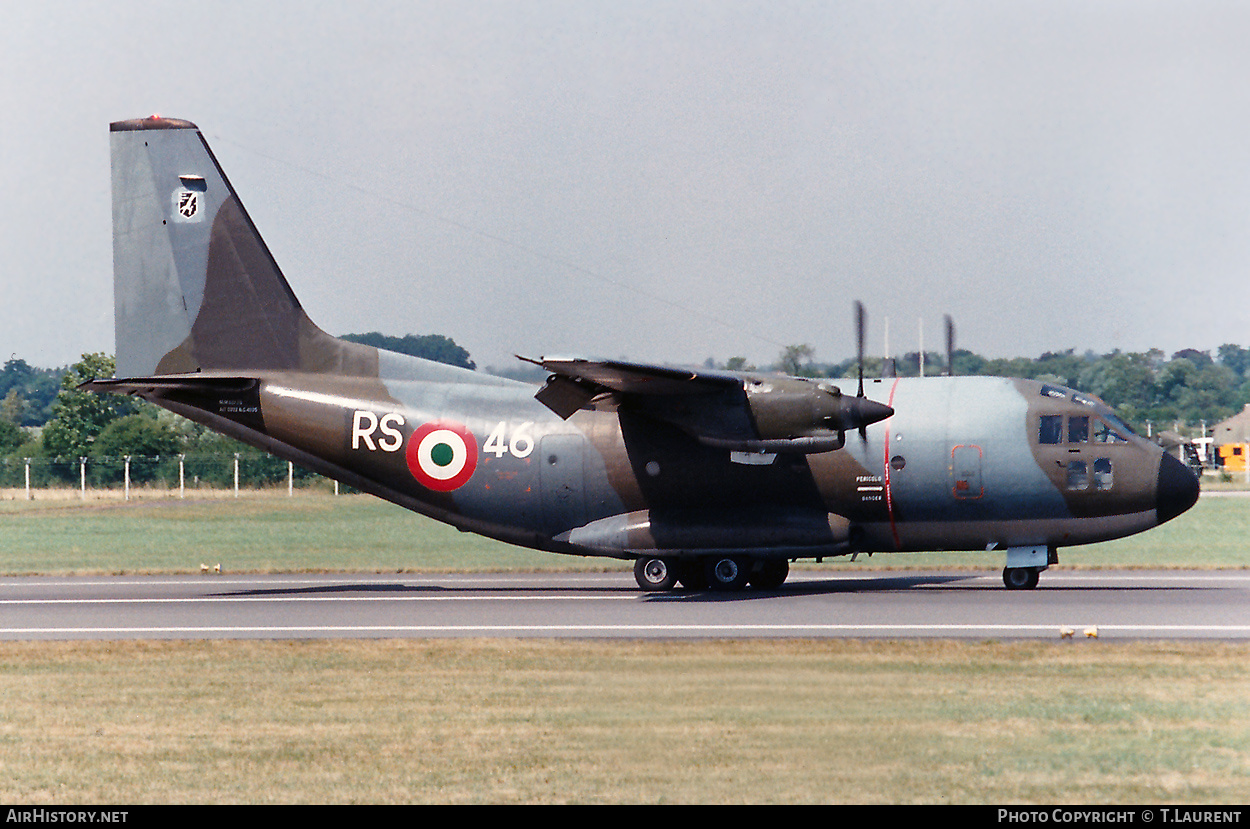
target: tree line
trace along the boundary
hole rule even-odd
[[[161,481],[176,486],[180,459],[186,479],[214,486],[233,483],[235,455],[240,456],[240,483],[255,485],[286,481],[287,463],[133,397],[79,392],[76,386],[91,379],[113,376],[114,362],[110,355],[94,353],[65,369],[39,369],[14,356],[0,369],[0,487],[22,486],[29,463],[34,463],[34,486],[79,482],[84,473],[92,486],[118,484],[124,473],[124,458],[129,457],[132,483]],[[1099,396],[1141,434],[1175,429],[1190,438],[1242,409],[1250,400],[1250,349],[1227,343],[1214,352],[1186,349],[1168,356],[1163,351],[1094,353],[1048,352],[1036,358],[988,359],[967,350],[956,350],[949,368],[944,354],[925,352],[924,374],[942,374],[1019,377],[1064,385]],[[373,332],[344,338],[472,369],[476,368],[467,351],[441,335],[390,337]],[[774,365],[763,368],[807,377],[856,378],[859,366],[854,358],[835,363],[819,363],[809,344],[785,346]],[[891,368],[880,356],[865,359],[865,376],[918,376],[921,372],[921,355],[916,351],[894,359]],[[744,357],[734,357],[720,364],[709,357],[705,367],[756,371]],[[295,478],[302,483],[316,476],[297,469]]]
[[[1164,430],[1176,430],[1188,437],[1199,437],[1204,425],[1208,428],[1238,412],[1250,401],[1250,350],[1235,344],[1221,345],[1215,352],[1184,349],[1169,356],[1158,348],[1143,352],[1077,353],[1075,349],[1045,353],[1036,358],[989,359],[962,348],[953,351],[950,367],[945,354],[926,352],[924,356],[925,376],[943,374],[1017,377],[1062,385],[1098,396],[1116,411],[1119,417],[1143,435]],[[807,344],[785,346],[773,368],[802,377],[855,378],[859,370],[855,357],[836,363],[821,363],[815,360],[815,351]],[[920,376],[921,356],[917,351],[893,359],[892,372],[898,376]],[[886,361],[879,357],[865,358],[865,376],[872,377],[888,373]],[[744,358],[733,358],[720,365],[709,359],[706,365],[736,370],[753,369]]]

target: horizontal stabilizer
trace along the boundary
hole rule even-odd
[[[172,391],[205,391],[210,390],[221,393],[240,393],[252,389],[256,384],[256,378],[192,375],[162,375],[164,376],[133,378],[103,378],[91,380],[79,385],[77,389],[101,393],[132,394],[140,395]]]
[[[257,378],[233,376],[193,375],[95,379],[81,384],[78,389],[100,393],[132,394],[194,419],[194,413],[199,412],[218,417],[243,427],[252,432],[262,434],[266,431],[259,396],[261,383]],[[236,433],[231,436],[242,439],[243,435]]]

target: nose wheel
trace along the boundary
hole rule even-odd
[[[1014,590],[1027,590],[1035,588],[1038,584],[1041,568],[1029,567],[1008,567],[1003,570],[1003,582],[1007,589]]]

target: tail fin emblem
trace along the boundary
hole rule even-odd
[[[195,219],[200,211],[200,194],[194,191],[182,190],[176,194],[176,210],[182,220],[191,221]]]

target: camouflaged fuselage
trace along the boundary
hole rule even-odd
[[[165,118],[113,124],[114,248],[118,378],[86,384],[92,390],[133,393],[262,449],[454,526],[526,546],[574,554],[635,558],[659,553],[675,557],[743,552],[755,558],[821,557],[853,552],[1054,548],[1120,537],[1154,526],[1188,508],[1198,496],[1194,476],[1157,446],[1131,433],[1102,402],[1065,388],[1025,380],[977,377],[870,380],[861,398],[841,381],[566,360],[537,361],[552,372],[544,389],[334,339],[309,321],[194,124]]]
[[[353,377],[264,371],[253,388],[224,395],[162,389],[143,396],[244,440],[440,520],[518,544],[559,551],[631,557],[639,551],[752,548],[782,555],[827,555],[854,550],[979,550],[1027,545],[1065,546],[1115,538],[1150,528],[1170,516],[1167,464],[1160,448],[1129,433],[1121,440],[1093,442],[1094,428],[1081,440],[1038,443],[1043,417],[1117,423],[1107,407],[1072,391],[1029,381],[994,378],[891,379],[868,384],[890,401],[896,413],[862,440],[853,435],[842,450],[819,453],[744,456],[704,445],[680,429],[632,411],[629,399],[562,419],[534,399],[535,387],[446,368],[442,379],[422,379],[403,369],[410,358],[383,353],[379,362],[386,377]],[[434,491],[414,463],[413,435],[425,424],[453,424],[468,436],[475,469],[454,490]]]

